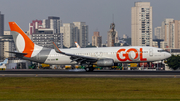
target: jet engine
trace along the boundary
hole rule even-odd
[[[101,59],[97,61],[97,66],[99,67],[103,67],[114,66],[114,60],[112,59]]]

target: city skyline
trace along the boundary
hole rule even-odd
[[[18,23],[22,28],[24,31],[28,31],[28,24],[33,20],[41,20],[46,18],[49,16],[55,16],[60,17],[63,23],[78,22],[86,22],[86,23],[89,27],[89,42],[91,42],[91,36],[93,36],[93,32],[98,30],[101,34],[103,44],[107,39],[107,33],[109,29],[110,24],[113,22],[112,17],[113,13],[114,15],[114,22],[119,35],[121,37],[125,34],[129,36],[131,36],[131,7],[133,7],[135,2],[139,2],[136,0],[111,0],[113,1],[105,0],[93,0],[89,1],[77,0],[67,0],[69,1],[62,0],[58,1],[42,0],[37,0],[39,1],[33,0],[29,1],[17,0],[13,1],[8,0],[4,1],[0,1],[0,8],[1,14],[4,14],[5,23],[4,30],[9,30],[8,22],[10,21],[14,21]],[[150,2],[150,3],[153,8],[153,29],[158,26],[160,26],[162,21],[166,18],[172,18],[178,20],[180,20],[179,15],[176,11],[179,7],[178,3],[179,5],[180,1],[158,0],[150,0],[152,1],[144,0],[140,1],[143,2]]]

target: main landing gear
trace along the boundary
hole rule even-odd
[[[87,73],[88,72],[93,72],[95,68],[94,68],[92,64],[84,64],[80,65],[83,66]]]
[[[89,64],[90,65],[84,65],[85,68],[83,68],[87,71],[85,72],[93,72],[95,68],[94,69],[93,65]]]
[[[95,68],[93,67],[87,67],[85,68],[86,72],[93,72]]]

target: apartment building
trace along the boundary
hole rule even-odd
[[[63,23],[63,25],[64,26],[60,27],[61,33],[63,33],[64,37],[63,35],[64,41],[64,46],[69,48],[71,47],[75,47],[75,43],[73,42],[77,42],[82,48],[87,46],[88,44],[88,26],[84,23],[86,22],[74,22],[72,23]]]
[[[49,48],[53,48],[53,46],[52,42],[54,42],[57,46],[59,48],[63,48],[63,35],[64,34],[60,33],[60,28],[61,22],[60,17],[49,16],[48,19],[44,19],[43,21],[39,20],[33,20],[32,23],[29,24],[30,34],[32,34],[32,39],[35,44]]]
[[[79,42],[78,35],[78,31],[77,27],[75,27],[73,23],[63,23],[63,25],[60,29],[60,30],[63,35],[64,40],[63,38],[64,41],[63,42],[64,46],[68,48],[73,47],[75,47],[75,41],[78,42]]]
[[[135,6],[133,8],[132,6],[131,13],[131,45],[134,46],[152,46],[152,7],[150,6],[150,2],[135,2]]]
[[[81,47],[86,47],[88,44],[88,24],[87,26],[85,22],[73,22],[74,25],[76,25],[74,26],[78,28],[79,41],[78,42]]]
[[[3,41],[4,45],[3,44],[4,50],[4,55],[3,53],[4,57],[5,58],[14,57],[15,55],[11,53],[5,52],[8,51],[12,51],[12,52],[16,50],[15,47],[15,46],[14,42],[10,33],[10,31],[4,31],[4,34],[3,39],[0,40]]]
[[[161,26],[157,26],[159,27],[154,28],[154,38],[157,39],[163,39],[163,38],[161,34]]]
[[[100,36],[100,32],[96,31],[96,33],[95,31],[92,37],[92,46],[101,47],[102,41],[102,36]]]

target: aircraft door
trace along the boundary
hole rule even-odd
[[[153,56],[153,49],[151,47],[149,50],[149,55],[152,56]]]

